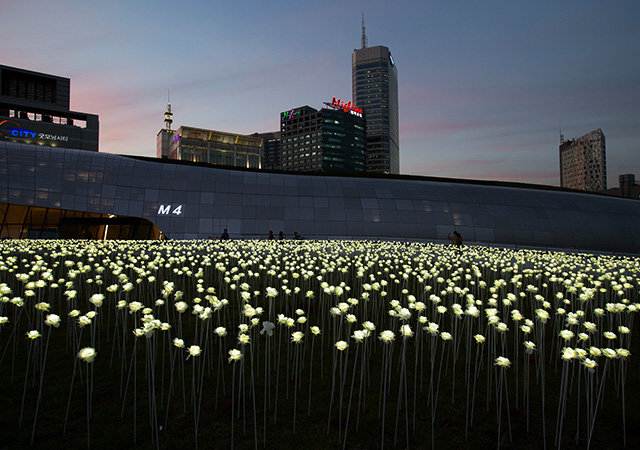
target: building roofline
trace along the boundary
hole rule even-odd
[[[465,184],[483,186],[508,187],[513,188],[585,194],[619,198],[619,196],[603,191],[587,191],[565,188],[556,186],[503,181],[468,179],[438,177],[418,175],[400,174],[387,174],[368,172],[311,172],[278,170],[268,169],[254,169],[250,168],[226,166],[180,160],[166,159],[134,155],[118,155],[143,161],[171,164],[194,166],[213,169],[214,170],[229,170],[254,173],[263,173],[302,176],[367,178],[381,180],[393,180],[422,181],[444,183]]]

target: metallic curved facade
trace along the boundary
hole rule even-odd
[[[640,202],[634,200],[561,190],[556,188],[523,187],[457,180],[438,180],[416,177],[395,177],[339,176],[279,173],[229,169],[41,146],[0,142],[0,203],[35,206],[143,218],[153,223],[168,237],[174,239],[191,239],[217,237],[227,227],[232,238],[265,238],[269,230],[291,236],[296,231],[306,238],[340,238],[442,241],[456,228],[468,243],[473,242],[498,245],[640,253]]]

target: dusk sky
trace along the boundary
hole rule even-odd
[[[305,105],[320,108],[333,97],[351,100],[351,54],[360,45],[361,16],[364,11],[369,46],[384,45],[390,48],[398,68],[399,86],[401,174],[508,181],[559,185],[559,123],[566,138],[575,138],[600,127],[606,136],[608,186],[617,187],[619,173],[640,174],[640,1],[599,0],[521,1],[508,0],[396,1],[243,1],[87,0],[15,1],[0,0],[1,64],[71,78],[71,109],[100,115],[100,152],[155,156],[156,135],[161,128],[169,89],[176,128],[181,125],[248,134],[279,130],[279,112]]]

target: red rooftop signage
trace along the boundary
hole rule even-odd
[[[346,112],[352,111],[361,115],[363,111],[361,110],[363,109],[358,108],[349,101],[348,103],[344,103],[341,99],[337,99],[333,97],[331,105],[332,107],[336,107],[342,109]]]

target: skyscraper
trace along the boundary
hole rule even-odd
[[[366,171],[373,172],[399,174],[399,131],[398,108],[398,78],[396,66],[388,48],[384,46],[367,47],[367,39],[365,33],[363,19],[361,48],[353,51],[352,58],[352,97],[356,106],[364,111],[366,119],[367,136],[366,141]]]
[[[605,137],[601,129],[597,129],[576,139],[561,142],[559,147],[560,167],[560,179],[562,187],[591,191],[599,191],[607,189],[606,164],[606,152]]]

